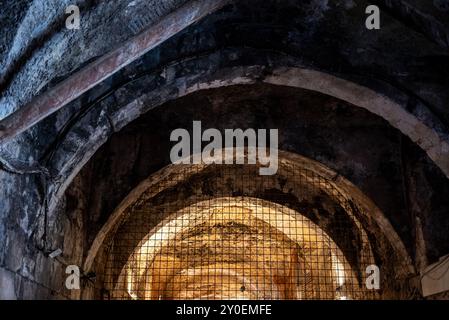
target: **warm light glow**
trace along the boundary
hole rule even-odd
[[[309,274],[312,283],[319,273],[327,282],[314,284],[319,290],[329,292],[329,298],[348,299],[350,293],[339,292],[342,286],[356,283],[354,273],[340,250],[326,233],[314,223],[299,213],[282,206],[258,199],[238,197],[239,198],[219,198],[203,202],[184,208],[163,221],[151,231],[139,244],[123,269],[118,283],[126,282],[126,291],[132,299],[301,299],[308,284],[304,283],[305,275]]]

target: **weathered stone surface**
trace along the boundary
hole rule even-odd
[[[170,39],[11,142],[0,146],[0,278],[2,298],[79,298],[80,292],[70,292],[63,287],[65,263],[82,264],[92,242],[119,202],[140,182],[169,163],[169,131],[178,127],[191,128],[191,120],[202,120],[207,127],[279,127],[282,132],[280,144],[282,149],[304,155],[323,163],[351,181],[380,207],[419,271],[449,252],[448,180],[434,162],[449,163],[443,149],[410,122],[389,123],[366,111],[344,102],[298,89],[262,85],[281,67],[300,67],[333,75],[370,89],[396,103],[442,141],[449,141],[449,100],[448,9],[444,1],[410,0],[376,1],[382,8],[382,29],[371,33],[364,28],[366,1],[337,0],[276,1],[237,1]],[[187,1],[78,1],[82,12],[82,28],[78,32],[64,29],[64,9],[68,1],[7,1],[0,13],[0,120],[39,94],[45,92],[92,60],[110,50]],[[283,204],[294,203],[332,230],[331,205],[322,200],[298,202],[279,181],[279,189],[273,197],[281,197]],[[48,253],[59,248],[63,249],[63,263],[50,259]],[[412,141],[397,130],[402,124],[416,134]],[[384,239],[373,237],[370,241],[375,248],[385,246]],[[200,189],[211,195],[211,185],[203,184]],[[372,221],[366,219],[362,224],[372,227]],[[395,110],[385,110],[386,115],[395,114]],[[239,86],[224,88],[239,82]]]

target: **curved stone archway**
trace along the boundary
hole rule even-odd
[[[263,83],[300,88],[323,93],[350,103],[355,106],[365,109],[383,118],[422,148],[440,169],[449,177],[449,147],[448,136],[444,131],[443,127],[423,105],[416,107],[413,112],[407,109],[408,98],[399,92],[387,87],[383,88],[384,92],[392,91],[395,99],[354,82],[315,70],[297,67],[279,67],[270,71],[264,66],[256,65],[243,67],[223,68],[214,69],[209,66],[203,73],[192,76],[168,79],[168,83],[156,91],[146,92],[117,108],[109,111],[103,110],[96,112],[97,118],[94,123],[90,123],[91,117],[75,126],[55,152],[52,167],[59,175],[55,180],[61,182],[54,185],[51,191],[53,195],[49,203],[50,212],[54,209],[67,187],[85,164],[112,133],[120,130],[146,112],[159,106],[168,101],[176,99],[198,91],[227,86]],[[169,67],[164,72],[168,74],[176,74],[177,68],[186,67],[182,64]],[[89,134],[84,137],[79,134],[84,132],[89,128]]]
[[[114,299],[164,299],[176,297],[203,298],[207,292],[204,288],[187,290],[182,285],[184,281],[172,279],[186,272],[188,276],[199,276],[210,269],[219,274],[242,274],[240,282],[243,286],[254,289],[244,293],[255,299],[306,299],[365,298],[372,295],[360,284],[354,271],[337,245],[321,228],[304,216],[286,207],[259,199],[243,197],[215,198],[189,206],[166,218],[145,236],[139,243],[123,267],[111,293]],[[245,229],[226,231],[240,236],[233,239],[216,240],[214,232],[206,241],[196,239],[188,234],[196,235],[200,228],[203,239],[205,226],[209,232],[224,225]],[[222,289],[224,284],[209,283],[203,285],[220,287],[219,291],[223,294],[229,293],[238,294],[233,290]],[[374,260],[369,248],[362,264],[373,265]],[[255,228],[250,239],[244,239],[248,232],[245,227]],[[206,249],[213,252],[213,257],[200,255]],[[368,243],[368,238],[364,234],[363,242]],[[239,269],[246,271],[247,275],[239,273]],[[272,281],[277,279],[277,284],[274,288]],[[269,241],[260,236],[270,236]],[[189,290],[195,294],[189,297]]]
[[[84,263],[84,270],[101,275],[103,281],[111,283],[125,283],[127,278],[124,274],[120,276],[135,252],[143,248],[148,251],[151,246],[141,245],[149,239],[149,234],[157,234],[157,230],[165,224],[176,223],[176,219],[169,217],[176,212],[188,212],[200,202],[209,211],[216,198],[234,192],[238,192],[246,197],[253,197],[279,203],[268,208],[275,208],[283,203],[280,196],[271,197],[265,191],[276,189],[287,190],[299,200],[296,205],[292,202],[287,204],[293,211],[302,212],[335,241],[334,252],[342,252],[341,256],[349,262],[341,262],[350,266],[353,282],[360,286],[367,266],[376,263],[382,263],[385,279],[394,274],[394,279],[405,279],[414,273],[414,268],[402,242],[378,208],[351,183],[331,170],[316,162],[301,156],[281,151],[279,155],[279,169],[277,175],[270,178],[257,176],[257,166],[187,165],[171,165],[151,176],[130,193],[113,213],[96,238]],[[311,206],[303,206],[308,200],[315,199],[318,195],[323,206],[334,213],[327,217],[312,207],[318,208],[316,203]],[[104,268],[110,256],[110,248],[115,248],[113,255],[117,260],[108,266],[109,274]],[[396,294],[388,289],[390,283],[385,287],[386,296]],[[204,183],[210,185],[207,194],[203,194]],[[390,260],[392,249],[396,257],[395,261]],[[117,295],[123,297],[123,289],[119,289]],[[376,243],[371,245],[371,237],[376,237]],[[142,284],[142,281],[131,281],[127,283],[137,283]],[[127,291],[133,292],[132,287],[125,287]],[[251,200],[244,207],[251,208]],[[263,220],[270,221],[270,216],[265,216]],[[93,292],[84,292],[86,298]],[[284,232],[288,238],[293,235]],[[301,239],[292,237],[294,242]],[[282,179],[283,186],[278,185]],[[341,227],[335,229],[336,223]],[[256,212],[267,212],[262,209]],[[142,272],[137,278],[144,276]],[[148,284],[150,279],[143,282]]]
[[[152,282],[151,268],[161,272],[169,254],[177,250],[175,243],[186,243],[185,239],[202,241],[203,233],[191,234],[201,228],[220,239],[222,227],[236,234],[245,228],[252,235],[265,228],[269,235],[260,235],[261,244],[272,249],[285,246],[285,252],[273,259],[298,269],[279,268],[279,279],[292,270],[307,270],[307,259],[283,257],[290,251],[296,258],[297,243],[271,224],[270,219],[257,219],[257,210],[292,211],[310,221],[305,229],[318,228],[334,242],[344,259],[328,265],[344,262],[358,285],[363,284],[364,266],[373,262],[381,267],[382,287],[378,297],[409,299],[444,296],[425,288],[433,276],[431,271],[448,253],[449,136],[447,35],[446,8],[440,1],[412,0],[377,1],[382,10],[382,29],[367,32],[363,19],[368,1],[337,0],[328,6],[321,0],[300,3],[295,0],[196,0],[81,2],[82,28],[75,33],[64,28],[64,10],[69,0],[46,4],[38,0],[8,1],[1,14],[8,26],[0,31],[3,41],[0,59],[4,66],[0,76],[0,177],[1,184],[0,223],[0,267],[1,296],[21,299],[40,298],[80,299],[81,292],[64,287],[66,265],[80,266],[84,298],[101,297],[101,285],[115,283],[133,252],[162,221],[199,204],[216,202],[216,208],[204,208],[211,216],[181,232],[154,255],[160,259],[139,278],[142,287]],[[194,119],[223,132],[227,128],[279,128],[279,148],[311,158],[281,152],[283,161],[278,176],[261,178],[252,166],[190,166],[178,168],[169,165],[169,133],[177,128],[189,128]],[[185,291],[175,292],[182,281],[190,291],[198,285],[209,286],[205,278],[215,278],[233,293],[221,297],[258,298],[255,287],[273,298],[300,297],[290,284],[272,280],[264,269],[255,274],[233,272],[233,263],[211,263],[208,269],[180,258],[182,270],[150,295],[142,294],[140,286],[129,291],[141,298],[195,298]],[[264,251],[239,234],[239,239],[261,258],[241,262],[242,269],[250,270],[263,263]],[[221,226],[210,209],[226,214],[244,212],[253,218],[238,225],[238,214]],[[326,290],[334,298],[346,291],[331,285]],[[306,278],[308,273],[292,272],[292,280]],[[239,291],[239,286],[248,279],[248,290]],[[222,209],[237,201],[231,212]],[[231,248],[233,239],[222,238]],[[289,215],[278,215],[284,221]]]

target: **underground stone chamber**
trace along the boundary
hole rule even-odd
[[[260,84],[233,86],[199,91],[167,103],[148,112],[111,137],[77,175],[63,197],[63,205],[57,208],[65,229],[64,252],[84,252],[78,259],[85,275],[84,286],[74,297],[86,299],[342,299],[407,299],[416,295],[414,284],[416,259],[424,259],[412,248],[417,241],[403,225],[413,225],[405,209],[408,200],[404,198],[404,167],[432,166],[430,161],[418,163],[413,158],[424,160],[428,157],[408,139],[378,116],[340,100],[307,90]],[[201,121],[204,128],[279,128],[279,169],[274,176],[259,176],[259,165],[178,165],[170,164],[170,133],[177,128],[192,130],[193,120]],[[366,290],[367,266],[379,266],[382,286],[379,290]],[[436,168],[430,173],[445,181],[442,173]],[[441,198],[434,199],[437,206],[446,201],[441,192]],[[349,159],[358,166],[347,167]]]
[[[26,299],[447,299],[446,275],[433,266],[446,261],[449,250],[449,144],[447,20],[441,5],[419,0],[378,1],[382,11],[382,29],[367,33],[364,23],[367,1],[220,0],[176,1],[84,1],[82,27],[78,32],[65,31],[62,13],[67,2],[20,1],[0,14],[9,27],[0,29],[1,44],[0,111],[0,298]],[[274,176],[260,176],[261,164],[212,165],[208,164],[172,165],[170,133],[181,127],[191,132],[193,121],[201,121],[203,129],[277,129],[279,133],[279,168]],[[119,47],[123,59],[133,47],[128,41],[143,30],[154,41],[134,59],[127,60],[98,81],[98,77],[118,59],[96,68],[105,54]],[[80,267],[80,289],[70,290],[66,288],[67,266]],[[378,266],[381,285],[373,290],[366,286],[368,266]],[[5,118],[19,114],[29,121],[7,122],[16,126],[4,126]],[[43,117],[49,107],[61,104]]]

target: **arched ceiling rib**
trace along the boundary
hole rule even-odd
[[[235,290],[227,287],[226,283],[220,283],[221,277],[239,278],[237,283],[243,283],[251,297],[258,299],[300,299],[301,295],[297,286],[299,282],[296,272],[307,273],[310,280],[309,284],[315,288],[315,298],[335,298],[337,287],[345,285],[347,290],[339,294],[351,298],[351,293],[358,292],[359,285],[355,271],[351,269],[343,254],[331,238],[318,226],[303,216],[287,208],[258,199],[238,198],[216,198],[184,208],[161,223],[140,242],[122,270],[113,293],[119,295],[115,298],[122,298],[123,294],[142,299],[176,298],[180,295],[195,295],[189,298],[204,298],[215,282],[223,294],[238,293],[240,286]],[[299,268],[298,257],[304,260],[306,267]],[[343,279],[337,280],[339,267],[344,274]],[[192,282],[193,289],[184,286],[186,282]],[[215,281],[208,279],[211,275],[216,277]],[[308,298],[313,297],[313,293],[308,292]],[[205,273],[207,278],[202,282]],[[337,259],[335,264],[331,258]]]
[[[202,195],[206,201],[202,204],[195,204],[201,197],[193,191],[198,187],[193,181],[205,181],[209,179],[215,187],[210,190],[223,197],[223,191],[219,186],[225,185],[231,177],[241,177],[244,170],[223,175],[218,167],[204,165],[169,166],[150,177],[129,194],[111,216],[95,240],[84,263],[84,270],[90,271],[98,269],[98,259],[113,239],[115,248],[124,248],[128,252],[120,252],[121,257],[132,255],[132,248],[142,248],[147,251],[153,248],[161,248],[159,244],[170,243],[169,235],[174,235],[175,229],[183,234],[200,222],[205,213],[211,218],[211,204],[215,201],[213,196]],[[384,246],[392,246],[402,265],[394,270],[395,277],[401,277],[413,271],[407,254],[400,240],[380,211],[352,185],[342,177],[335,179],[335,173],[315,162],[293,154],[281,152],[278,176],[286,180],[286,187],[297,196],[313,197],[315,187],[321,194],[325,193],[339,201],[346,211],[349,220],[353,219],[351,232],[356,232],[351,238],[351,244],[344,244],[341,240],[336,241],[358,277],[363,275],[363,271],[356,268],[369,265],[370,247],[366,239],[365,228],[381,233],[376,235],[377,239],[388,238],[387,242],[379,241],[377,250]],[[293,241],[309,241],[305,238],[299,238],[300,234],[294,232],[295,228],[289,229],[294,221],[288,218],[277,218],[273,211],[276,206],[272,206],[265,211],[260,211],[261,200],[245,204],[245,208],[255,208],[255,218],[267,221],[275,228],[281,231]],[[277,182],[264,179],[264,184],[255,177],[245,179],[246,183],[242,185],[252,194],[263,196],[263,191],[259,192],[257,188],[271,188],[269,184]],[[361,226],[352,210],[359,207],[358,215],[368,215],[362,219],[373,226]],[[334,239],[338,239],[337,230],[320,225]],[[180,184],[188,184],[192,195],[179,191]],[[152,228],[157,233],[153,240],[159,242],[152,245],[148,242],[154,233],[149,232]],[[174,198],[169,204],[170,190],[177,190]],[[314,174],[325,180],[316,185]],[[168,215],[178,211],[178,207],[181,213],[174,219]],[[228,207],[217,202],[217,209]],[[136,239],[131,240],[128,235],[136,233]],[[344,194],[350,196],[352,200],[344,200]],[[122,275],[121,283],[125,282],[126,275]],[[229,217],[234,216],[236,212],[228,213]],[[346,236],[350,229],[344,228]],[[160,197],[165,200],[159,205]],[[352,201],[344,206],[344,201]],[[136,277],[144,277],[143,272]],[[355,249],[355,243],[361,242]],[[359,252],[354,256],[353,250]],[[165,227],[170,233],[164,232]],[[144,272],[146,268],[138,269]],[[390,248],[384,252],[391,252]],[[240,170],[237,167],[231,170]]]
[[[205,1],[195,0],[187,3],[169,14],[168,13],[180,5],[183,1],[171,1],[159,8],[157,4],[150,4],[156,13],[163,12],[167,15],[156,24],[149,28],[137,37],[126,41],[120,48],[113,51],[98,59],[48,91],[37,97],[31,102],[19,108],[9,117],[0,123],[0,141],[10,138],[27,129],[65,105],[119,70],[125,65],[131,62],[169,37],[208,14],[212,13],[231,1],[219,0]],[[386,7],[391,11],[401,17],[407,16],[416,24],[418,29],[422,29],[424,33],[428,34],[439,43],[447,41],[447,26],[441,21],[439,17],[435,18],[430,14],[423,13],[423,5],[417,0],[413,5],[406,1],[395,0],[397,1],[379,1],[382,6]],[[41,8],[33,2],[28,11],[32,17],[33,10],[49,11],[53,13],[46,16],[49,26],[53,23],[52,19],[61,8]],[[5,66],[9,66],[15,58],[14,50],[19,50],[21,43],[12,47],[7,57],[3,58]],[[7,114],[9,109],[7,99],[2,99],[4,105],[3,116]],[[10,73],[6,68],[0,79],[3,84]],[[120,2],[118,9],[127,12],[131,4],[126,8],[120,8]],[[20,38],[20,29],[16,37]],[[26,17],[24,23],[28,20],[33,19]],[[325,4],[320,6],[329,9]],[[29,41],[23,40],[26,46]],[[434,13],[439,10],[429,10]],[[148,20],[150,24],[154,17]],[[90,3],[85,4],[88,8]]]

